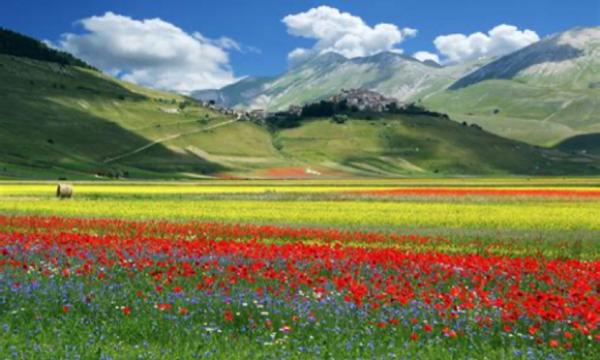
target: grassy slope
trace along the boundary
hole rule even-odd
[[[308,121],[300,128],[271,133],[264,127],[248,122],[235,122],[208,130],[204,128],[233,119],[195,105],[189,105],[182,112],[174,114],[164,110],[175,110],[185,97],[146,89],[110,78],[95,71],[10,56],[0,55],[0,139],[0,178],[54,178],[62,176],[72,179],[92,178],[98,172],[127,171],[132,178],[177,178],[226,173],[236,176],[261,175],[261,169],[284,167],[318,167],[327,169],[335,176],[364,176],[433,175],[436,170],[440,174],[518,174],[591,173],[587,165],[575,165],[549,159],[554,154],[490,135],[481,131],[436,118],[399,116],[373,121],[353,120],[343,125],[336,125],[326,120]],[[106,163],[106,159],[117,157],[161,139],[173,137],[140,152]]]
[[[456,90],[448,90],[437,94],[423,101],[429,108],[451,114],[454,119],[476,123],[497,134],[538,145],[553,145],[569,137],[584,133],[600,131],[600,104],[597,100],[600,96],[600,88],[573,89],[546,87],[539,87],[512,80],[487,80],[470,86]],[[495,109],[499,110],[498,114],[493,113]]]
[[[181,96],[145,89],[118,81],[93,71],[22,58],[0,55],[0,91],[3,95],[0,99],[0,142],[5,145],[0,152],[0,176],[28,177],[32,176],[51,177],[58,175],[73,177],[86,177],[100,169],[117,169],[129,171],[132,176],[154,177],[178,176],[181,171],[201,173],[222,170],[222,166],[205,161],[191,153],[174,151],[163,144],[159,144],[135,156],[127,157],[114,163],[104,164],[104,160],[143,146],[154,140],[180,133],[192,133],[191,138],[204,127],[231,119],[197,106],[188,106],[182,113],[172,114],[164,111],[175,109],[185,99]]]
[[[301,127],[280,132],[275,142],[290,159],[309,161],[315,164],[333,161],[340,167],[361,172],[369,172],[381,175],[400,174],[413,175],[430,174],[437,169],[439,173],[462,174],[548,174],[586,172],[597,171],[582,163],[565,161],[564,154],[528,145],[499,137],[474,128],[462,125],[452,121],[426,116],[392,116],[382,119],[369,121],[363,120],[352,120],[343,125],[335,124],[325,119],[312,121]]]
[[[559,149],[566,152],[576,152],[580,153],[584,152],[592,155],[600,156],[600,133],[596,133],[592,134],[588,134],[576,136],[568,139],[555,146]]]

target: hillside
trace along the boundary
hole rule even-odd
[[[208,109],[200,107],[181,96],[145,89],[113,79],[92,70],[0,54],[0,144],[0,177],[82,177],[127,175],[131,177],[179,177],[200,176],[226,169],[223,165],[205,159],[190,148],[201,142],[206,149],[220,148],[219,153],[224,155],[255,154],[270,154],[270,143],[256,144],[266,132],[251,124],[237,124],[230,118]],[[217,134],[224,142],[215,144],[214,138]],[[129,155],[112,161],[106,161],[125,154]],[[145,149],[137,153],[130,153],[141,148]],[[223,146],[228,141],[235,145]],[[178,147],[184,141],[186,148]]]
[[[341,89],[362,88],[370,89],[403,101],[415,101],[424,96],[443,89],[480,65],[484,60],[454,66],[444,67],[428,62],[421,62],[409,56],[389,52],[385,52],[367,57],[348,59],[336,53],[330,52],[318,56],[298,66],[275,78],[252,78],[244,79],[239,82],[211,92],[198,92],[191,95],[204,100],[211,98],[227,106],[252,107],[264,108],[273,111],[286,109],[291,105],[303,104],[337,94]]]
[[[447,119],[431,116],[388,115],[374,120],[355,119],[342,124],[336,124],[328,119],[318,119],[307,122],[299,128],[285,130],[276,134],[274,143],[288,159],[311,164],[312,168],[321,171],[335,169],[344,172],[356,172],[362,174],[375,174],[379,176],[449,174],[535,174],[592,173],[598,170],[598,160],[582,156],[575,158],[558,151],[539,148],[496,136],[473,126],[463,125]]]
[[[70,54],[65,52],[56,50],[49,47],[44,43],[29,37],[10,30],[6,29],[0,27],[0,54],[11,55],[44,61],[52,62],[63,65],[70,65],[93,69],[93,67],[81,60],[76,58]]]
[[[476,123],[488,130],[504,136],[540,145],[553,145],[572,136],[600,131],[600,27],[576,29],[554,35],[492,62],[453,83],[447,91],[439,92],[425,99],[425,104],[432,109],[448,113],[457,120]]]
[[[565,140],[558,144],[556,148],[562,151],[567,152],[583,154],[589,154],[597,156],[600,156],[600,133],[595,133],[593,134],[588,134],[576,136]]]
[[[275,111],[329,97],[342,89],[367,88],[402,101],[420,101],[432,110],[447,113],[458,122],[476,123],[492,133],[536,145],[553,146],[570,137],[600,132],[600,27],[574,29],[553,35],[515,52],[497,59],[484,59],[442,67],[430,62],[421,62],[409,56],[387,52],[365,57],[349,59],[335,53],[324,53],[274,78],[247,78],[219,90],[201,91],[191,95],[204,100],[212,99],[223,105],[247,108],[262,108]]]
[[[278,130],[259,123],[238,120],[200,105],[186,97],[147,89],[114,79],[93,69],[18,56],[0,54],[0,154],[0,178],[76,179],[113,178],[284,177],[326,177],[497,174],[582,174],[597,173],[600,165],[597,156],[578,153],[572,154],[555,149],[542,149],[492,135],[476,127],[463,125],[435,115],[357,114],[343,123],[336,123],[328,118],[304,118],[297,127]]]

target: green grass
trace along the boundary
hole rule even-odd
[[[287,157],[299,161],[311,161],[316,164],[328,161],[364,173],[375,173],[381,176],[388,176],[392,174],[421,175],[436,173],[447,174],[523,174],[542,173],[551,174],[587,172],[592,173],[597,172],[593,161],[589,164],[574,162],[560,154],[503,138],[471,127],[463,126],[455,122],[435,117],[423,116],[388,115],[374,120],[351,120],[343,124],[335,124],[327,119],[309,121],[299,128],[281,131],[277,134],[275,142]]]
[[[584,152],[593,155],[600,156],[600,133],[595,133],[593,134],[589,134],[576,136],[568,139],[564,141],[557,145],[557,149],[558,148],[566,152],[571,152],[580,153]]]
[[[600,110],[600,104],[597,100],[600,96],[600,89],[584,88],[573,89],[562,87],[538,86],[515,80],[487,80],[464,88],[440,92],[426,99],[423,103],[429,108],[451,114],[455,120],[478,124],[490,131],[506,137],[534,144],[548,146],[553,145],[567,138],[581,133],[596,132],[600,131],[600,124],[597,115]],[[498,114],[493,113],[497,108]]]
[[[278,302],[262,302],[265,306],[261,308],[251,302],[248,307],[243,307],[237,298],[232,304],[213,299],[217,296],[194,296],[191,303],[189,294],[180,299],[172,298],[176,306],[185,306],[191,308],[189,315],[163,314],[154,308],[155,301],[165,301],[161,295],[154,295],[150,286],[137,278],[133,280],[115,266],[110,284],[94,278],[83,281],[75,277],[68,279],[52,279],[36,277],[36,289],[44,289],[43,299],[19,295],[4,303],[0,310],[3,326],[0,330],[0,354],[17,358],[48,359],[81,357],[87,359],[129,359],[133,358],[154,359],[187,359],[192,358],[227,359],[302,359],[319,357],[330,359],[367,358],[386,358],[392,354],[412,358],[435,359],[459,359],[479,354],[486,354],[486,359],[498,359],[515,358],[515,352],[524,346],[521,342],[498,336],[492,341],[483,341],[476,326],[464,337],[439,341],[410,342],[411,326],[399,326],[394,329],[379,329],[374,325],[364,324],[364,315],[357,315],[348,310],[342,315],[331,312],[332,304],[327,304],[317,308],[314,313],[317,321],[299,327],[292,322],[293,331],[288,334],[279,333],[278,326],[295,315],[291,306],[283,306]],[[224,323],[222,311],[229,308],[242,312],[240,318],[252,317],[261,320],[266,317],[260,313],[266,310],[275,324],[274,329],[247,329],[247,323]],[[578,350],[579,355],[589,359],[593,357],[594,348],[591,344]],[[130,316],[124,316],[117,307],[126,304],[134,309]],[[94,298],[89,305],[80,299],[93,290]],[[75,304],[67,314],[62,311],[63,301]],[[541,357],[550,353],[551,349],[537,348],[534,352]],[[148,296],[139,299],[134,293],[147,287]],[[2,284],[3,290],[9,291],[8,285]],[[332,333],[331,328],[339,329]]]
[[[591,174],[597,172],[599,160],[589,161],[586,156],[576,155],[569,157],[565,154],[538,149],[440,118],[423,116],[386,115],[373,120],[355,119],[343,124],[334,124],[329,119],[305,120],[300,128],[271,132],[264,126],[249,122],[231,122],[232,118],[195,104],[181,96],[147,89],[111,78],[95,71],[0,54],[0,144],[0,178],[69,179],[92,179],[116,174],[130,178],[177,179],[212,176],[259,177],[269,176],[269,168],[317,169],[325,177],[368,177],[427,176],[475,174]],[[172,114],[181,106],[183,110]]]
[[[465,332],[455,339],[440,335],[445,323],[412,307],[390,307],[402,323],[382,329],[376,325],[380,315],[374,310],[360,310],[343,300],[315,299],[309,290],[300,307],[285,299],[272,296],[265,300],[255,293],[261,282],[249,284],[243,279],[232,285],[226,297],[215,284],[215,293],[196,290],[202,276],[220,274],[226,268],[236,269],[226,257],[198,257],[197,261],[217,261],[223,268],[206,268],[186,278],[176,275],[173,282],[153,280],[151,271],[162,268],[158,264],[166,259],[163,255],[141,257],[157,261],[157,265],[142,270],[127,266],[129,259],[104,269],[106,279],[95,275],[61,275],[60,268],[80,269],[84,263],[97,261],[87,246],[79,257],[66,258],[50,251],[51,261],[33,248],[10,256],[17,266],[4,268],[0,294],[7,294],[0,303],[0,354],[17,358],[53,359],[58,358],[106,358],[183,359],[196,357],[222,359],[386,358],[392,356],[420,359],[509,358],[595,358],[598,344],[584,339],[579,334],[572,351],[551,348],[544,343],[537,346],[527,334],[528,321],[513,326],[514,332],[506,333],[499,322],[487,329],[479,326],[476,320],[489,313],[477,310],[457,312],[467,323]],[[307,225],[342,230],[355,229],[447,237],[452,242],[419,246],[412,242],[399,249],[415,254],[421,251],[462,252],[477,256],[503,255],[595,260],[599,258],[600,204],[593,200],[555,199],[478,199],[400,198],[382,201],[374,199],[320,199],[321,193],[310,199],[300,190],[290,193],[284,192],[290,187],[311,190],[316,186],[365,187],[365,188],[430,184],[461,187],[466,184],[483,186],[498,185],[519,187],[548,186],[597,187],[600,180],[593,178],[568,179],[554,178],[473,178],[461,179],[310,181],[223,181],[119,184],[75,183],[76,197],[69,200],[50,199],[50,183],[0,183],[0,214],[40,215],[181,221],[194,220],[231,223],[274,224],[296,227]],[[258,194],[202,194],[202,190],[229,189],[238,186],[265,190]],[[57,273],[49,276],[23,269],[20,260]],[[68,228],[67,233],[103,235],[102,228]],[[34,233],[44,228],[12,228],[3,228],[4,233]],[[429,334],[419,330],[425,318],[436,328]],[[259,240],[272,245],[287,243],[287,238]],[[117,228],[111,236],[124,235],[128,228],[121,223]],[[173,310],[160,311],[154,306],[161,303],[173,304]],[[235,321],[223,320],[225,308],[235,313]],[[314,320],[309,321],[303,312],[308,303]],[[171,290],[175,285],[183,287],[183,293],[177,296]],[[269,265],[286,267],[289,263],[270,260]],[[419,342],[409,340],[413,331],[419,332]],[[374,247],[378,244],[351,243],[355,246]],[[335,271],[317,274],[323,278],[335,275]],[[286,334],[279,329],[290,324],[292,331]],[[186,315],[177,314],[181,306],[190,310]],[[318,239],[296,240],[316,245]],[[131,307],[131,314],[124,315],[122,306]],[[269,329],[263,325],[267,318],[274,323]],[[137,193],[134,188],[148,189],[148,194]],[[165,287],[160,293],[155,289],[158,283]],[[197,189],[199,193],[185,193],[191,188]],[[273,189],[286,196],[279,199]],[[419,318],[416,326],[408,320]],[[70,248],[71,241],[60,245]],[[380,246],[402,246],[386,243]]]
[[[116,163],[103,163],[106,159],[145,145],[158,138],[181,132],[189,132],[227,119],[209,110],[195,106],[188,106],[180,114],[168,114],[165,110],[176,109],[185,99],[180,96],[148,90],[129,84],[118,82],[94,71],[26,59],[0,55],[0,91],[3,95],[0,101],[0,141],[3,145],[0,155],[0,161],[8,164],[2,168],[2,175],[20,178],[31,176],[24,168],[36,169],[33,176],[43,178],[62,176],[73,178],[92,178],[96,172],[110,170],[128,171],[132,177],[181,177],[179,168],[198,173],[212,172],[223,168],[188,153],[178,153],[161,144],[151,147],[152,158],[157,164],[172,163],[171,167],[147,166],[126,158]]]

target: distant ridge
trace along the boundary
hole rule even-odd
[[[521,78],[528,82],[556,85],[560,84],[583,88],[588,87],[590,83],[600,81],[600,27],[593,28],[578,28],[553,35],[500,58],[485,65],[468,75],[462,78],[450,86],[451,90],[459,89],[482,81],[494,79],[510,79]]]
[[[505,137],[543,146],[553,146],[568,138],[583,134],[600,132],[600,26],[573,29],[552,35],[519,50],[494,60],[456,81],[446,91],[440,91],[426,98],[423,104],[436,111],[447,113],[454,119],[478,124],[485,129]]]
[[[63,65],[71,65],[96,70],[94,67],[66,52],[53,49],[47,45],[35,39],[7,29],[0,27],[0,54],[10,55],[20,57],[24,57],[37,60],[57,63]]]
[[[272,78],[249,78],[217,90],[193,92],[192,96],[204,100],[209,96],[224,105],[232,107],[263,108],[270,111],[285,110],[291,105],[300,105],[331,96],[344,89],[364,88],[376,91],[401,101],[416,101],[430,94],[444,89],[464,75],[477,68],[484,60],[452,66],[443,67],[436,63],[429,61],[422,62],[411,56],[394,52],[382,52],[365,57],[347,58],[335,52],[325,52],[293,67],[279,76]]]

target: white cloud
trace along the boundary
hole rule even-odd
[[[415,53],[414,52],[413,57],[422,62],[429,60],[433,61],[439,64],[440,62],[439,56],[437,54],[425,51],[419,51]]]
[[[372,55],[384,51],[401,51],[395,47],[407,38],[416,36],[418,30],[410,28],[401,29],[392,24],[381,23],[372,27],[366,24],[361,18],[328,6],[320,6],[301,13],[289,15],[283,18],[283,22],[287,27],[288,33],[292,35],[316,40],[316,44],[310,49],[298,48],[289,53],[288,58],[291,62],[298,62],[312,56],[330,51],[338,53],[349,58]]]
[[[245,45],[241,44],[233,39],[224,36],[214,40],[203,36],[203,35],[198,32],[196,32],[192,35],[203,42],[211,43],[216,46],[223,49],[228,50],[234,50],[243,53],[250,53],[248,52],[257,53],[261,53],[261,50],[255,47]]]
[[[141,85],[162,89],[186,92],[199,89],[218,88],[237,80],[230,66],[227,50],[243,50],[242,46],[233,40],[225,37],[215,40],[204,37],[200,33],[188,34],[176,26],[158,18],[152,19],[136,20],[129,17],[108,12],[101,16],[95,16],[83,19],[79,22],[87,32],[83,34],[63,34],[59,44],[61,48],[112,74]]]
[[[456,63],[488,56],[501,56],[517,50],[533,43],[539,41],[539,36],[533,31],[528,29],[520,30],[514,25],[501,24],[493,28],[486,34],[479,32],[473,33],[469,35],[459,34],[451,34],[439,36],[433,41],[440,54],[444,56],[444,62]]]

